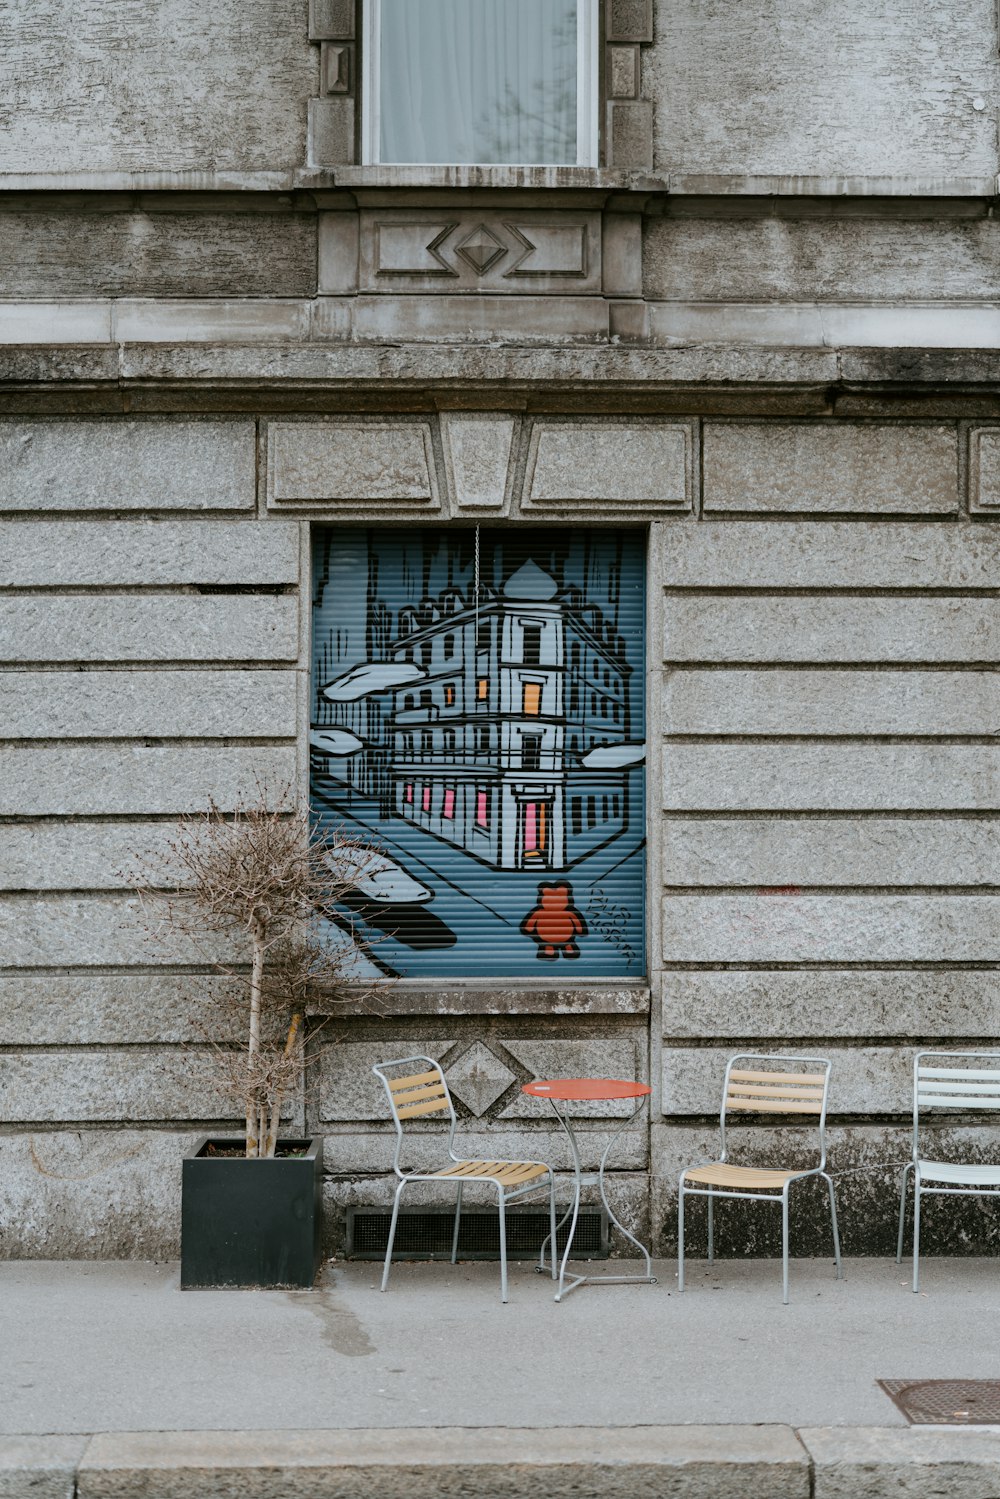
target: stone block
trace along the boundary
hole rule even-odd
[[[523,511],[556,512],[572,507],[596,514],[638,510],[644,513],[688,509],[691,504],[693,459],[691,425],[653,420],[606,420],[600,421],[537,420],[531,429],[522,502]]]
[[[606,39],[610,42],[651,42],[653,38],[653,0],[606,0]]]
[[[628,300],[613,300],[608,302],[609,336],[613,342],[628,343],[633,342],[637,343],[646,341],[649,336],[649,320],[647,304],[639,298]]]
[[[297,598],[289,596],[158,596],[154,594],[98,596],[25,596],[0,599],[0,660],[19,662],[178,662],[216,660],[296,661],[299,651]]]
[[[347,296],[355,294],[358,289],[359,221],[356,213],[342,212],[326,212],[319,215],[318,279],[320,295]]]
[[[726,0],[688,0],[658,13],[657,39],[644,60],[646,90],[657,99],[656,167],[673,174],[770,175],[784,179],[826,178],[831,194],[847,178],[891,179],[914,174],[929,182],[952,175],[994,174],[997,150],[987,109],[975,110],[973,100],[994,98],[990,51],[982,46],[983,28],[991,23],[988,0],[978,1],[958,17],[948,0],[899,0],[890,26],[879,25],[860,0],[841,5],[821,46],[817,46],[808,5],[778,6],[771,0],[751,0],[735,26]]]
[[[1000,622],[992,600],[978,597],[902,598],[725,597],[671,596],[666,602],[664,655],[667,661],[796,662],[836,663],[899,662],[928,663],[992,663],[1000,658]]]
[[[19,672],[0,675],[0,714],[6,739],[63,739],[151,737],[192,738],[293,738],[296,731],[296,674],[290,671],[136,671],[123,678],[120,672]]]
[[[637,1016],[648,1015],[650,1007],[650,990],[643,984],[631,984],[616,988],[591,985],[574,988],[554,988],[506,987],[498,980],[470,980],[459,987],[452,987],[443,980],[440,988],[433,990],[396,986],[387,990],[380,1003],[380,1013],[398,1015],[518,1015],[580,1017],[595,1015]]]
[[[537,1160],[552,1164],[557,1173],[572,1171],[572,1161],[565,1135],[553,1115],[548,1122],[543,1118],[534,1124],[478,1125],[474,1119],[461,1121],[456,1136],[456,1152],[469,1159],[512,1159]],[[396,1134],[388,1125],[381,1127],[372,1126],[362,1132],[343,1130],[337,1134],[327,1133],[324,1142],[325,1169],[338,1176],[367,1178],[390,1172]],[[608,1159],[613,1172],[646,1171],[649,1163],[648,1143],[645,1128],[621,1132]],[[406,1161],[418,1169],[436,1169],[441,1163],[444,1137],[441,1131],[411,1132],[406,1144]],[[615,1126],[601,1129],[589,1125],[576,1133],[583,1169],[591,1172],[599,1167],[602,1154],[612,1141]]]
[[[348,95],[308,99],[308,162],[310,166],[320,167],[353,163],[356,155],[355,133],[355,100]]]
[[[25,894],[0,897],[0,930],[6,967],[12,970],[65,966],[71,967],[108,966],[204,965],[212,961],[238,960],[245,957],[245,948],[221,937],[195,941],[178,933],[160,933],[161,913],[155,898],[149,898],[145,909],[137,896]]]
[[[489,1494],[492,1499],[518,1499],[528,1493],[544,1493],[548,1499],[575,1499],[597,1492],[608,1499],[630,1499],[654,1494],[673,1499],[810,1499],[808,1460],[790,1428],[753,1426],[680,1427],[628,1428],[481,1428],[475,1431],[459,1428],[285,1432],[277,1431],[100,1434],[92,1440],[79,1469],[78,1499],[122,1499],[140,1492],[149,1499],[211,1499],[235,1491],[259,1499],[375,1499],[405,1494],[406,1499],[440,1499],[441,1495]]]
[[[75,1482],[77,1465],[89,1441],[87,1436],[28,1435],[24,1436],[0,1436],[0,1499],[75,1499]]]
[[[313,422],[269,422],[267,432],[267,494],[269,505],[323,503],[336,506],[338,511],[367,510],[371,504],[409,512],[437,510],[440,504],[430,422],[402,418]]]
[[[312,40],[329,39],[341,40],[354,38],[355,32],[355,18],[356,0],[309,0],[309,35]]]
[[[0,304],[0,338],[6,346],[16,345],[59,344],[64,347],[75,343],[88,344],[110,343],[112,334],[112,303],[106,301],[77,301],[68,305],[60,302],[8,302]]]
[[[832,1062],[828,1108],[829,1114],[906,1115],[912,1108],[913,1057],[918,1047],[825,1046],[821,1053]],[[737,1041],[722,1047],[685,1048],[665,1045],[662,1055],[662,1110],[664,1115],[718,1115],[727,1060],[741,1050]],[[772,1045],[766,1049],[780,1056],[808,1055],[807,1050],[798,1046]],[[748,1121],[762,1129],[773,1121],[769,1116],[747,1114],[741,1122],[745,1127]],[[754,1042],[745,1047],[749,1052],[764,1050]],[[808,1125],[802,1127],[808,1136]]]
[[[634,99],[638,96],[640,76],[640,51],[637,45],[609,46],[607,57],[608,87],[609,95],[615,99]]]
[[[813,1499],[880,1499],[889,1491],[900,1499],[937,1499],[944,1494],[950,1499],[981,1499],[1000,1491],[1000,1434],[995,1430],[883,1427],[852,1427],[804,1428],[797,1434],[811,1460],[814,1476]]]
[[[958,444],[955,426],[920,424],[750,423],[709,421],[704,424],[702,465],[705,511],[784,512],[955,513],[958,507]]]
[[[255,423],[245,418],[205,419],[173,418],[0,418],[0,511],[66,510],[250,510],[255,498]]]
[[[621,170],[652,171],[654,154],[653,130],[654,126],[653,103],[646,101],[613,98],[607,102],[607,155],[609,168]]]
[[[344,1121],[391,1121],[391,1113],[383,1084],[371,1071],[372,1066],[392,1058],[422,1055],[441,1061],[456,1045],[455,1040],[403,1039],[393,1035],[377,1042],[345,1042],[329,1048],[323,1054],[319,1092],[319,1119],[325,1123]],[[426,1128],[441,1135],[443,1119],[447,1125],[447,1115],[428,1120]],[[421,1133],[420,1122],[416,1121],[415,1133]]]
[[[354,48],[348,45],[325,43],[321,49],[321,91],[326,94],[345,94],[354,92],[353,74],[354,62]]]
[[[240,1105],[221,1088],[213,1057],[207,1048],[105,1048],[100,1051],[77,1049],[61,1051],[51,1047],[40,1051],[23,1049],[5,1054],[0,1072],[0,1110],[7,1124],[90,1123],[121,1121],[156,1121],[223,1120],[237,1124],[242,1115]]]
[[[300,0],[219,0],[209,12],[198,0],[175,0],[127,12],[120,25],[109,29],[105,0],[84,0],[74,11],[74,66],[67,66],[60,0],[40,0],[31,27],[14,27],[0,57],[0,99],[22,101],[2,118],[7,141],[3,163],[7,173],[87,173],[165,174],[169,185],[173,175],[207,173],[278,172],[286,182],[288,170],[304,161],[304,99],[315,89],[316,59],[307,37],[305,9]]]
[[[902,671],[794,671],[684,670],[667,673],[663,697],[663,724],[668,735],[902,735],[990,736],[1000,718],[1000,680],[994,672]]]
[[[643,293],[643,217],[637,213],[609,212],[602,215],[602,290],[606,297],[641,298]]]
[[[206,1042],[207,1037],[220,1041],[244,1042],[247,983],[242,978],[229,979],[209,973],[88,973],[36,974],[23,971],[12,977],[0,977],[0,1046],[101,1046]]]
[[[930,972],[905,970],[841,971],[755,969],[751,971],[668,972],[663,975],[663,1030],[666,1038],[755,1037],[754,1044],[764,1046],[766,1038],[806,1037],[911,1038],[951,1044],[952,1037],[981,1038],[989,1048],[1000,1029],[1000,973],[962,969]]]
[[[828,1168],[834,1180],[843,1255],[876,1255],[895,1259],[901,1170],[911,1154],[912,1129],[908,1124],[875,1123],[830,1126],[827,1132]],[[682,1169],[719,1159],[718,1111],[725,1060],[720,1057],[713,1125],[685,1121],[654,1126],[653,1150],[659,1173],[654,1181],[654,1254],[672,1255],[677,1247],[677,1182]],[[787,1169],[813,1166],[817,1160],[815,1127],[732,1122],[727,1129],[731,1158],[735,1163]],[[922,1247],[927,1254],[992,1254],[991,1218],[974,1197],[943,1204],[932,1197],[923,1204]],[[759,1204],[729,1201],[715,1205],[716,1248],[719,1259],[780,1257],[780,1212]],[[807,1183],[791,1189],[791,1255],[820,1257],[833,1261],[828,1199],[822,1183]],[[926,1139],[936,1159],[995,1163],[998,1144],[997,1127],[944,1126]],[[706,1221],[704,1202],[689,1198],[686,1209],[687,1252],[697,1259],[705,1255]],[[908,1266],[896,1275],[902,1286],[898,1294],[905,1296]],[[909,1206],[905,1247],[909,1245]],[[735,1043],[726,1055],[736,1054]]]
[[[871,204],[834,200],[821,206],[814,203],[772,212],[742,211],[711,216],[702,211],[676,209],[670,217],[646,219],[644,242],[644,275],[647,296],[692,304],[709,304],[721,313],[736,304],[764,315],[775,303],[815,316],[820,338],[846,304],[868,304],[870,312],[894,312],[910,319],[923,315],[920,303],[934,298],[953,327],[968,309],[976,319],[984,319],[1000,273],[1000,226],[977,204],[970,215],[957,210],[953,200],[940,212],[924,201],[916,215],[901,211],[897,200],[893,214],[874,213]],[[919,343],[918,339],[899,338],[895,343]]]
[[[277,800],[280,787],[296,783],[296,757],[294,749],[265,747],[237,748],[169,746],[161,747],[129,746],[41,748],[17,745],[0,749],[0,817],[185,814],[204,811],[212,799],[223,810],[231,810],[239,800],[252,795],[256,779],[271,789],[271,799]]]
[[[585,1039],[505,1039],[502,1044],[510,1055],[526,1072],[525,1080],[565,1077],[608,1077],[646,1082],[642,1043],[638,1035]],[[571,1104],[566,1109],[576,1119],[630,1118],[636,1108],[638,1100],[617,1100]],[[551,1105],[544,1100],[525,1095],[518,1089],[499,1117],[505,1119],[550,1121],[554,1119]]]
[[[405,318],[397,327],[397,338],[405,336],[406,314],[414,294],[423,292],[433,296],[478,293],[522,299],[522,312],[532,307],[525,295],[564,295],[575,299],[601,290],[602,220],[597,212],[562,206],[556,215],[551,210],[511,207],[501,211],[481,206],[453,211],[402,207],[363,209],[360,214],[360,285],[366,293],[402,292],[403,300],[391,305]],[[494,311],[517,326],[518,306]],[[531,317],[522,319],[524,333],[534,331]],[[461,310],[451,310],[457,326],[461,326]],[[545,318],[545,306],[536,309]]]
[[[606,303],[592,295],[496,295],[492,287],[489,294],[443,295],[361,295],[352,308],[354,336],[358,341],[384,343],[454,344],[501,343],[526,348],[550,345],[607,344],[608,318]],[[537,367],[532,360],[529,378],[535,380]]]
[[[663,882],[669,886],[846,887],[853,886],[1000,886],[1000,822],[996,819],[874,817],[829,819],[802,817],[728,819],[714,817],[708,820],[670,819],[664,826],[661,855]]]
[[[0,284],[9,298],[178,297],[304,297],[314,295],[316,276],[316,215],[283,211],[170,211],[151,199],[143,211],[106,206],[99,209],[36,208],[0,213]]]
[[[971,430],[969,454],[969,487],[970,507],[973,513],[1000,514],[1000,428],[979,428]]]
[[[200,344],[208,343],[265,344],[307,340],[309,334],[310,306],[305,300],[232,298],[167,300],[121,299],[115,303],[115,337],[122,343],[167,343]]]
[[[0,555],[0,587],[51,587],[61,582],[77,586],[161,586],[177,584],[286,585],[298,584],[300,553],[299,524],[274,520],[267,524],[210,520],[168,521],[116,520],[113,524],[97,525],[90,521],[32,521],[11,519],[4,522],[4,546]]]
[[[509,503],[508,476],[516,424],[513,416],[505,413],[464,413],[444,412],[440,419],[445,468],[452,504],[456,510],[487,511],[505,511]]]
[[[0,1259],[174,1259],[179,1253],[181,1160],[197,1138],[194,1132],[120,1129],[52,1130],[0,1134]]]
[[[939,589],[992,588],[1000,571],[1000,539],[991,528],[945,527],[935,523],[855,522],[790,522],[778,526],[765,522],[746,521],[737,527],[725,522],[709,521],[699,525],[669,527],[660,541],[663,582],[677,588],[811,588],[857,590],[870,589]]]
[[[793,743],[783,744],[673,744],[664,762],[664,807],[672,811],[881,811],[997,811],[1000,798],[1000,752],[991,746],[902,744]]]
[[[671,962],[740,963],[842,962],[847,963],[893,962],[1000,961],[1000,896],[883,896],[797,895],[760,893],[730,896],[667,896],[663,903],[663,944]]]

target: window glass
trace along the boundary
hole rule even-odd
[[[576,164],[578,160],[578,6],[584,0],[379,0],[377,12],[378,159],[384,162],[440,164]]]

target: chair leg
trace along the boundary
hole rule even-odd
[[[550,1180],[550,1234],[551,1254],[551,1274],[553,1281],[558,1280],[557,1265],[557,1244],[556,1239],[557,1231],[554,1175]]]
[[[714,1202],[713,1195],[710,1190],[707,1198],[708,1208],[708,1263],[711,1265],[714,1261]]]
[[[455,1213],[451,1259],[453,1265],[457,1263],[457,1257],[459,1237],[461,1212],[463,1189],[463,1185],[460,1183],[457,1188],[456,1210]]]
[[[836,1269],[836,1279],[843,1279],[842,1261],[835,1201],[834,1186],[832,1179],[826,1172],[820,1173],[826,1181],[829,1194]]]
[[[679,1186],[678,1215],[678,1292],[684,1292],[684,1218],[685,1200],[684,1181],[682,1175]]]
[[[913,1277],[912,1290],[916,1294],[919,1288],[919,1250],[920,1228],[920,1180],[919,1175],[915,1170],[914,1175],[914,1203],[913,1226]]]
[[[907,1176],[913,1168],[912,1160],[904,1166],[902,1174],[897,1249],[896,1263],[901,1265],[903,1246]]]
[[[503,1186],[498,1184],[499,1243],[500,1247],[501,1277],[501,1301],[506,1304],[508,1300],[506,1229],[505,1208],[505,1198]]]
[[[401,1196],[407,1180],[403,1179],[399,1183],[395,1195],[381,1285],[380,1290],[385,1293],[388,1284],[394,1240],[397,1224]]]
[[[788,1281],[789,1217],[788,1186],[787,1182],[782,1194],[782,1270],[783,1304],[788,1304]]]

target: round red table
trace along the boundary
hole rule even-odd
[[[611,1148],[625,1128],[637,1118],[652,1090],[648,1085],[631,1080],[596,1078],[540,1079],[522,1086],[522,1092],[528,1096],[548,1100],[569,1141],[574,1167],[574,1185],[573,1202],[557,1225],[557,1229],[570,1218],[570,1226],[561,1261],[556,1302],[584,1282],[601,1283],[634,1283],[655,1284],[649,1251],[620,1221],[608,1201],[605,1189],[605,1166]],[[626,1238],[636,1246],[645,1259],[646,1275],[565,1276],[578,1218],[582,1186],[598,1184],[601,1200],[610,1220]],[[624,1099],[638,1099],[637,1106],[612,1135],[603,1151],[598,1173],[583,1173],[579,1150],[570,1115],[557,1105],[575,1102],[617,1101]],[[545,1268],[545,1246],[552,1237],[551,1233],[542,1244],[539,1269]],[[554,1241],[550,1247],[553,1258],[557,1255]]]

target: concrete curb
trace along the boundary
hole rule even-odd
[[[0,1499],[233,1499],[439,1499],[714,1499],[941,1499],[996,1499],[1000,1492],[1000,1431],[839,1427],[796,1430],[784,1425],[584,1428],[416,1428],[303,1431],[115,1433],[0,1437]]]

